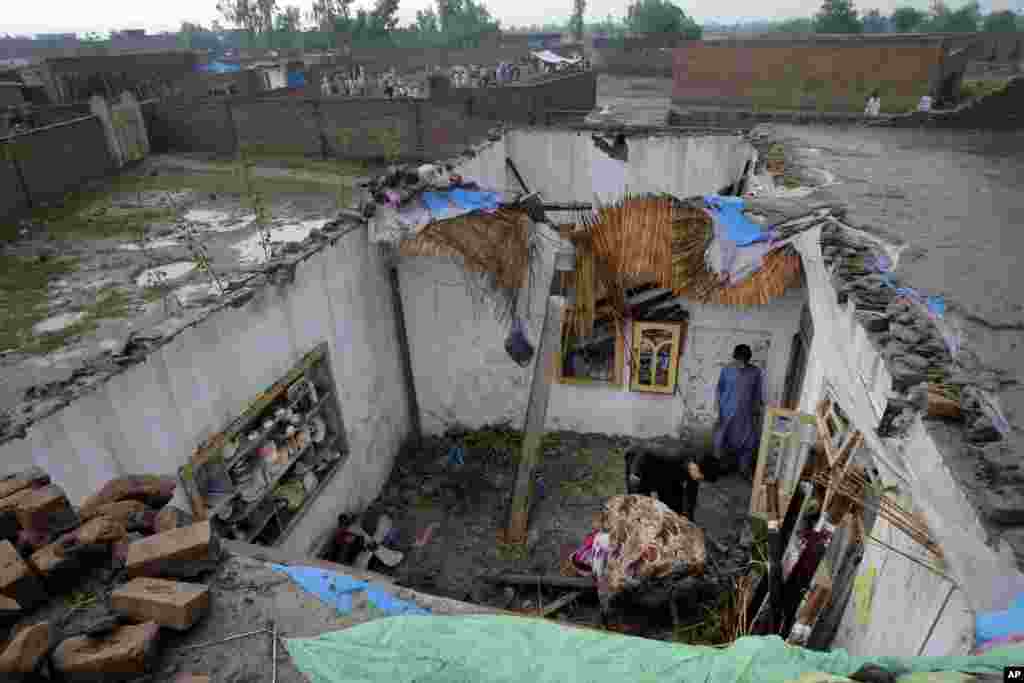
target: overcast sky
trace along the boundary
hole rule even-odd
[[[129,28],[145,28],[151,32],[177,29],[184,20],[207,24],[217,17],[216,0],[109,0],[52,0],[48,2],[12,2],[6,2],[0,23],[0,33],[27,35],[43,32],[82,32]],[[741,18],[787,18],[812,15],[822,0],[779,0],[771,5],[755,0],[675,0],[683,9],[698,21],[731,21]],[[566,17],[571,12],[572,0],[485,0],[485,4],[503,24],[522,25],[537,24]],[[587,20],[599,20],[610,13],[621,17],[628,0],[587,0]],[[856,0],[857,6],[863,10],[876,8],[887,14],[894,6],[909,4],[923,9],[928,7],[928,0]],[[400,0],[400,15],[404,24],[412,21],[416,11],[431,5],[431,0]],[[1024,0],[985,0],[982,4],[983,9],[1022,9]],[[279,4],[296,4],[307,12],[312,0],[278,0]],[[373,0],[356,0],[356,6],[370,6]],[[948,4],[953,7],[961,6],[963,1],[951,0]]]

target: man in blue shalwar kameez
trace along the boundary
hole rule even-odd
[[[751,364],[752,352],[748,345],[742,344],[736,347],[733,354],[734,361],[722,369],[716,389],[716,402],[719,416],[715,426],[714,437],[715,454],[721,464],[736,463],[741,474],[748,479],[752,479],[756,455],[759,445],[761,420],[764,410],[764,378],[761,369]]]

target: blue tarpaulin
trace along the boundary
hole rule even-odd
[[[200,65],[199,70],[203,72],[212,73],[232,73],[241,71],[240,65],[214,61],[207,64]]]
[[[305,74],[301,71],[289,71],[287,74],[286,85],[290,88],[304,87],[306,85]]]
[[[342,614],[351,613],[353,594],[364,590],[370,602],[373,606],[383,611],[389,616],[412,615],[427,615],[431,613],[411,602],[402,600],[394,596],[384,587],[360,580],[341,573],[313,567],[295,567],[273,564],[272,568],[287,575],[302,588],[318,597],[321,601],[334,607]]]
[[[762,226],[752,221],[743,215],[744,201],[741,197],[726,197],[713,194],[704,196],[704,200],[714,219],[720,223],[725,230],[725,237],[740,247],[748,246],[760,242],[771,240],[771,233],[764,231]]]

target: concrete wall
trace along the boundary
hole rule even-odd
[[[467,291],[462,267],[440,258],[403,258],[400,270],[404,305],[412,348],[413,368],[425,430],[439,432],[456,421],[469,427],[503,421],[522,422],[532,370],[517,367],[502,347],[509,328],[496,319],[491,308]],[[505,155],[512,158],[529,186],[551,201],[591,201],[596,193],[605,200],[621,196],[627,184],[631,192],[666,191],[682,197],[716,191],[735,181],[753,150],[738,137],[632,139],[629,165],[608,159],[594,147],[588,134],[548,130],[513,130],[461,167],[462,174],[486,186],[513,189],[517,187],[505,168]],[[704,393],[688,391],[682,382],[677,396],[653,396],[613,388],[558,385],[552,388],[548,428],[651,436],[676,433],[683,418],[704,417],[700,403]],[[684,346],[680,376],[707,375],[709,348],[708,339],[719,340],[724,329],[729,344],[767,336],[771,343],[767,360],[770,397],[780,400],[792,338],[798,327],[802,296],[795,293],[768,306],[741,310],[715,306],[688,306],[692,316],[689,336]],[[539,334],[553,266],[552,239],[541,239],[545,257],[534,273],[533,286],[519,303],[531,311],[527,324],[532,342]],[[451,369],[451,358],[459,358],[458,369]]]
[[[239,310],[228,307],[183,332],[140,363],[31,428],[27,438],[0,446],[0,460],[6,469],[35,463],[46,469],[75,502],[98,489],[107,479],[124,473],[174,473],[202,440],[217,432],[318,343],[327,341],[350,452],[340,471],[312,506],[283,548],[292,552],[306,552],[306,543],[332,528],[339,514],[371,503],[385,480],[409,425],[386,268],[378,249],[370,247],[365,230],[357,230],[298,265],[295,281],[284,288],[267,286]]]
[[[862,111],[868,96],[875,89],[880,89],[882,112],[903,112],[914,108],[920,97],[934,91],[942,75],[943,47],[938,41],[922,41],[918,44],[894,44],[890,42],[820,40],[803,43],[784,41],[753,41],[717,44],[693,42],[674,50],[674,78],[673,101],[678,104],[774,109],[818,109],[828,111]]]
[[[673,77],[674,53],[671,48],[651,47],[639,47],[630,49],[616,48],[595,48],[590,51],[589,55],[594,70],[611,74],[620,75]]]
[[[29,193],[34,201],[56,198],[77,187],[87,180],[103,176],[116,167],[107,146],[106,136],[98,117],[91,116],[38,129],[3,139],[0,144],[13,144]],[[9,165],[5,164],[0,176],[0,215],[20,204],[16,199],[20,194],[16,177]]]
[[[953,581],[938,575],[869,539],[859,572],[871,590],[857,589],[846,608],[833,647],[847,648],[853,655],[930,655],[965,654],[973,642],[973,611],[981,607],[1000,575],[991,550],[984,545],[984,531],[923,429],[914,431],[905,442],[879,438],[876,432],[892,383],[883,359],[872,346],[851,305],[840,305],[825,268],[820,249],[820,231],[815,229],[801,235],[797,242],[803,260],[814,330],[799,410],[813,414],[816,404],[830,391],[863,435],[884,483],[897,485],[908,497],[903,503],[924,514],[929,527],[943,549],[947,562],[945,571]],[[927,558],[928,552],[880,518],[870,535],[914,557]],[[858,614],[858,592],[864,604]],[[955,582],[961,587],[951,591]]]
[[[527,130],[511,130],[506,137],[506,150],[531,190],[540,190],[546,200],[557,202],[592,202],[595,194],[603,199],[619,199],[628,188],[630,192],[668,192],[680,197],[715,192],[728,187],[740,177],[747,161],[753,158],[753,148],[738,136],[708,136],[698,137],[640,136],[628,138],[629,160],[627,164],[610,158],[594,145],[589,131]]]
[[[0,216],[6,216],[25,206],[25,198],[16,174],[15,166],[7,161],[0,161]]]
[[[320,156],[322,131],[330,153],[356,158],[384,157],[385,149],[373,134],[386,130],[397,131],[399,152],[402,157],[432,159],[446,157],[481,139],[496,120],[524,124],[532,118],[542,122],[547,111],[568,109],[591,110],[596,102],[596,76],[592,73],[581,73],[528,85],[458,91],[449,96],[433,100],[335,97],[291,97],[213,98],[192,102],[163,100],[147,110],[154,150],[164,151],[234,152],[233,124],[240,144],[261,148],[266,152]],[[352,134],[347,149],[342,150],[338,136],[346,130]]]

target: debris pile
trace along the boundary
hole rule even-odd
[[[193,579],[220,566],[220,545],[209,521],[189,525],[190,520],[162,514],[177,488],[174,478],[144,475],[120,477],[109,482],[76,509],[44,470],[32,468],[0,479],[0,678],[11,680],[36,676],[32,680],[125,680],[149,673],[158,655],[162,631],[186,631],[203,619],[210,609],[210,587]],[[33,613],[60,596],[71,609],[60,619],[32,622]],[[89,610],[87,626],[67,629],[64,622],[78,610]],[[100,591],[77,591],[86,577],[97,573],[104,577]]]

